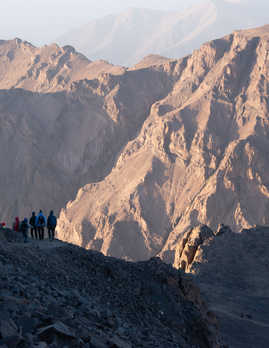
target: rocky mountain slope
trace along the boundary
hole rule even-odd
[[[269,224],[268,205],[269,190],[268,171],[269,140],[268,97],[269,67],[268,55],[269,39],[269,25],[261,28],[245,31],[239,31],[223,38],[207,43],[191,55],[177,61],[169,61],[157,67],[150,67],[142,70],[140,76],[158,69],[167,72],[172,88],[165,91],[166,96],[153,103],[140,131],[134,139],[127,144],[118,159],[116,165],[105,179],[97,183],[87,185],[79,190],[77,197],[61,212],[58,233],[60,238],[84,247],[102,251],[104,254],[131,260],[144,260],[159,254],[166,262],[173,262],[175,249],[183,233],[199,223],[206,224],[214,230],[219,222],[227,223],[235,231],[258,224]]]
[[[62,45],[70,44],[93,60],[103,58],[115,64],[127,66],[135,64],[149,54],[158,54],[169,57],[178,58],[190,53],[206,41],[223,36],[235,30],[263,25],[269,22],[268,9],[268,0],[262,0],[254,1],[244,0],[231,2],[226,0],[205,0],[196,2],[194,6],[184,11],[174,12],[132,8],[122,13],[117,14],[94,20],[82,27],[72,31],[57,40]]]
[[[66,90],[75,81],[83,79],[93,79],[103,72],[107,73],[111,72],[117,74],[125,70],[119,67],[114,66],[104,61],[100,61],[92,62],[80,53],[76,52],[74,48],[70,46],[59,47],[57,44],[53,44],[39,48],[17,38],[13,40],[0,40],[0,89],[9,89],[20,88],[36,92],[56,92]]]
[[[258,227],[243,231],[239,234],[233,232],[228,228],[221,225],[216,234],[206,226],[199,226],[185,233],[181,242],[177,247],[174,265],[193,274],[195,279],[198,283],[202,293],[208,301],[210,310],[216,313],[220,323],[220,329],[229,347],[240,348],[265,347],[269,346],[269,337],[268,333],[269,323],[269,282],[268,278],[269,264],[269,227]]]
[[[1,230],[0,253],[0,346],[13,348],[56,347],[73,347],[98,348],[107,347],[122,348],[141,347],[222,348],[216,318],[208,309],[200,294],[199,290],[189,277],[167,265],[156,258],[146,262],[130,263],[106,257],[96,252],[88,251],[58,241],[52,242],[8,243],[3,240]]]
[[[135,69],[131,71],[112,66],[103,61],[91,62],[70,47],[61,48],[55,45],[36,48],[26,42],[17,39],[10,41],[1,41],[0,48],[0,154],[1,163],[0,180],[1,196],[0,201],[1,219],[10,219],[17,215],[28,215],[32,210],[41,208],[46,212],[52,208],[58,211],[73,197],[79,188],[89,182],[101,180],[109,173],[122,147],[135,136],[140,129],[153,103],[166,95],[172,88],[174,79],[170,70],[160,66],[148,69]]]

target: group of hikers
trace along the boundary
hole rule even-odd
[[[13,226],[13,231],[18,232],[22,232],[25,244],[28,240],[28,232],[30,228],[31,238],[34,239],[44,240],[45,231],[45,227],[47,227],[49,240],[53,241],[55,237],[55,230],[57,223],[57,219],[52,210],[47,218],[46,218],[41,209],[37,216],[33,211],[28,223],[28,218],[24,218],[20,223],[19,217],[16,217]]]

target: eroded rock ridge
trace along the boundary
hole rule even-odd
[[[75,200],[71,202],[61,211],[58,235],[62,239],[85,247],[101,251],[105,254],[132,260],[144,260],[159,254],[164,261],[173,262],[176,248],[183,233],[200,224],[205,224],[215,232],[220,220],[234,231],[239,231],[257,224],[269,224],[268,205],[269,189],[268,174],[269,136],[268,99],[269,65],[268,57],[269,37],[269,25],[253,30],[236,32],[223,38],[205,44],[191,55],[177,61],[170,61],[157,66],[166,72],[172,86],[166,96],[153,103],[136,137],[128,143],[118,157],[116,165],[105,179],[97,183],[87,185],[80,189]],[[152,66],[141,71],[140,78],[148,71],[152,71]]]

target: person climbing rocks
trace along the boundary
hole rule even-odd
[[[55,216],[53,211],[50,211],[50,213],[47,220],[47,225],[49,240],[52,241],[54,240],[55,234],[55,229],[57,224],[57,220],[56,216]]]
[[[13,225],[12,228],[13,226],[13,231],[15,232],[19,232],[20,230],[20,222],[19,217],[16,217],[14,223],[13,221]]]
[[[39,237],[39,240],[44,240],[44,229],[46,225],[46,218],[43,213],[41,209],[40,211],[36,218],[36,225]]]
[[[35,239],[33,238],[38,239],[37,229],[36,222],[36,216],[34,210],[32,213],[31,219],[30,217],[29,223],[31,228],[30,230],[31,234],[31,238],[33,239]]]
[[[24,242],[25,244],[28,240],[28,231],[29,229],[28,220],[27,218],[23,218],[25,219],[21,222],[20,229],[23,235]]]

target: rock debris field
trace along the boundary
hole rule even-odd
[[[106,257],[96,251],[87,251],[81,248],[58,241],[31,241],[25,244],[18,241],[6,240],[5,235],[12,235],[8,232],[1,231],[0,244],[0,348],[27,347],[97,347],[126,348],[131,347],[223,347],[218,331],[216,318],[207,308],[200,295],[199,290],[188,276],[155,258],[145,262],[133,263]]]

